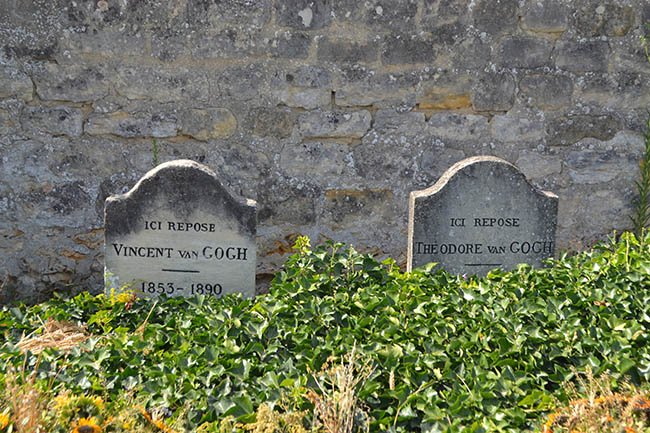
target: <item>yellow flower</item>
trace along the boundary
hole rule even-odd
[[[103,410],[104,408],[104,402],[102,398],[98,396],[94,396],[96,397],[91,397],[91,399],[94,404],[99,410]]]
[[[70,398],[68,394],[69,393],[58,394],[54,399],[54,403],[55,409],[56,411],[60,411],[67,406],[70,402]]]
[[[4,413],[0,413],[0,430],[2,430],[8,426],[10,420],[8,414]]]
[[[97,423],[96,419],[93,417],[89,418],[81,418],[76,424],[74,428],[71,433],[101,433],[102,429]]]

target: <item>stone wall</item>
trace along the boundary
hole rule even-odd
[[[533,182],[560,195],[558,239],[560,249],[578,249],[617,230],[628,228],[645,122],[650,104],[650,69],[639,41],[650,13],[647,0],[137,0],[0,0],[0,270],[1,300],[41,299],[56,291],[101,290],[103,274],[103,203],[107,195],[125,191],[157,161],[191,158],[215,169],[232,192],[258,201],[258,281],[281,266],[296,234],[307,234],[316,242],[331,239],[352,243],[358,248],[405,261],[407,193],[430,185],[454,162],[473,155],[494,154],[518,165]]]

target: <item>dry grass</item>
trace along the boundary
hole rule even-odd
[[[571,384],[566,385],[567,394],[571,399],[570,404],[549,415],[542,429],[542,433],[645,433],[650,432],[650,397],[647,393],[641,392],[630,385],[625,383],[626,390],[622,392],[614,392],[611,387],[611,378],[606,374],[596,379],[589,369],[584,375],[578,375],[578,386]]]
[[[85,328],[71,323],[48,319],[48,321],[38,330],[28,336],[22,338],[17,345],[22,352],[30,352],[37,354],[48,348],[54,348],[65,351],[70,349],[85,341],[88,337]]]
[[[310,391],[306,396],[314,405],[314,421],[316,429],[322,428],[326,433],[351,433],[355,431],[368,431],[368,415],[360,406],[357,395],[358,389],[362,386],[374,370],[368,362],[362,362],[354,347],[351,352],[345,356],[340,364],[324,365],[320,372],[312,375],[317,383],[318,391]]]
[[[6,385],[3,405],[8,407],[13,430],[17,433],[38,433],[45,432],[44,421],[43,417],[47,407],[47,400],[44,393],[38,389],[35,384],[38,365],[33,368],[33,372],[26,376],[24,365],[20,374],[11,367],[9,367],[5,376],[5,385]]]

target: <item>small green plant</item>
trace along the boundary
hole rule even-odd
[[[640,240],[644,239],[643,232],[650,222],[650,116],[647,122],[645,136],[645,151],[639,163],[640,171],[640,178],[635,183],[638,195],[634,203],[633,215],[631,217],[634,232]]]

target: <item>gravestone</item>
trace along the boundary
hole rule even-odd
[[[219,296],[229,293],[241,293],[245,296],[253,296],[255,292],[256,250],[255,242],[256,226],[256,203],[248,199],[244,204],[229,194],[209,168],[191,160],[178,160],[162,164],[151,170],[126,194],[110,196],[105,203],[105,290],[129,288],[144,297],[205,295]]]
[[[535,267],[543,266],[543,260],[554,255],[558,202],[558,197],[552,193],[535,189],[515,166],[500,158],[489,156],[477,156],[460,161],[447,170],[435,184],[427,189],[410,193],[409,203],[408,246],[407,271],[434,261],[450,273],[484,275],[493,268],[511,270],[522,262]]]

